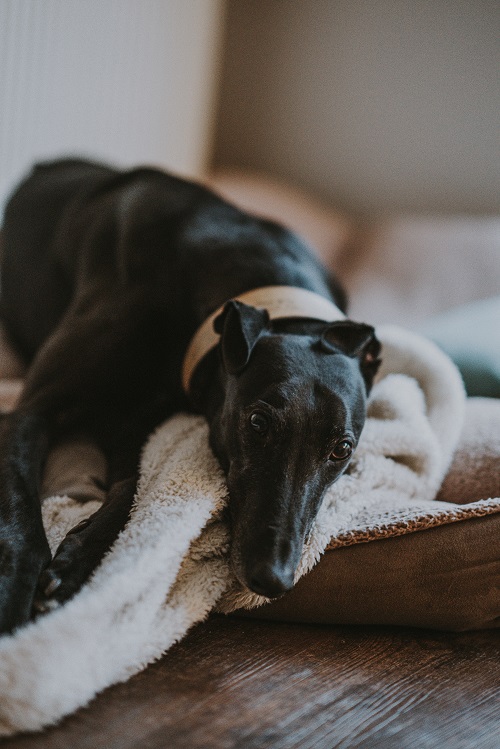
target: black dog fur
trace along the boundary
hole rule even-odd
[[[11,339],[30,367],[19,407],[0,421],[0,631],[10,631],[30,619],[33,606],[42,611],[71,597],[87,579],[127,520],[136,485],[140,450],[151,430],[175,412],[193,408],[205,414],[209,425],[211,446],[227,476],[233,537],[231,559],[236,576],[249,588],[270,598],[290,589],[305,538],[316,515],[326,487],[345,471],[365,421],[366,399],[378,366],[379,345],[372,327],[347,321],[328,324],[304,318],[270,321],[266,312],[230,299],[248,290],[269,285],[299,286],[331,299],[344,311],[346,299],[338,283],[330,277],[301,240],[280,226],[245,214],[200,185],[148,168],[122,172],[106,166],[81,160],[65,160],[38,165],[8,201],[3,230],[1,317]],[[85,434],[102,448],[109,462],[108,495],[102,508],[68,535],[52,560],[41,521],[39,482],[48,450],[58,441],[73,433]],[[190,404],[182,391],[180,373],[184,353],[198,325],[226,302],[216,323],[221,343],[197,366]]]

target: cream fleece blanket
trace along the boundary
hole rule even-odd
[[[228,566],[229,533],[224,517],[228,491],[221,471],[208,446],[207,427],[203,418],[181,414],[169,420],[152,435],[143,452],[141,475],[131,519],[87,585],[65,605],[0,641],[0,735],[36,730],[53,723],[87,703],[106,686],[125,680],[159,657],[214,608],[227,612],[242,606],[254,606],[266,600],[240,589]],[[371,396],[367,422],[350,471],[328,490],[303,555],[297,577],[311,569],[332,540],[339,543],[414,518],[432,518],[453,511],[449,504],[432,502],[448,467],[460,433],[465,400],[461,379],[452,362],[432,344],[418,336],[388,325],[377,330],[383,345],[383,368]],[[66,497],[52,497],[44,503],[44,520],[52,548],[56,547],[66,531],[98,508],[95,501],[82,505]],[[474,503],[481,515],[498,508],[497,500]]]

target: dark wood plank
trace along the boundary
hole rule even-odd
[[[108,749],[231,749],[238,746],[247,749],[379,749],[498,749],[500,745],[500,638],[498,632],[452,634],[413,630],[296,625],[213,616],[172,649],[163,659],[124,684],[113,687],[98,697],[91,706],[66,719],[61,725],[40,734],[6,740],[1,747],[7,749],[94,749],[99,746]]]

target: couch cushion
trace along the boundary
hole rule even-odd
[[[394,323],[414,329],[419,328],[422,321],[453,307],[498,295],[500,284],[500,219],[495,217],[428,217],[400,217],[380,220],[353,238],[347,251],[335,260],[333,266],[345,284],[351,300],[350,313],[353,318],[373,324]]]

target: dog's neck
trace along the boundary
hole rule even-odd
[[[248,305],[267,310],[271,320],[290,318],[303,318],[331,322],[345,319],[344,313],[330,300],[318,294],[303,288],[288,286],[268,286],[250,290],[234,298]],[[188,395],[193,373],[204,356],[216,346],[219,340],[219,334],[215,332],[213,325],[215,319],[222,311],[224,304],[205,320],[193,336],[185,354],[182,371],[182,382],[184,390]]]

